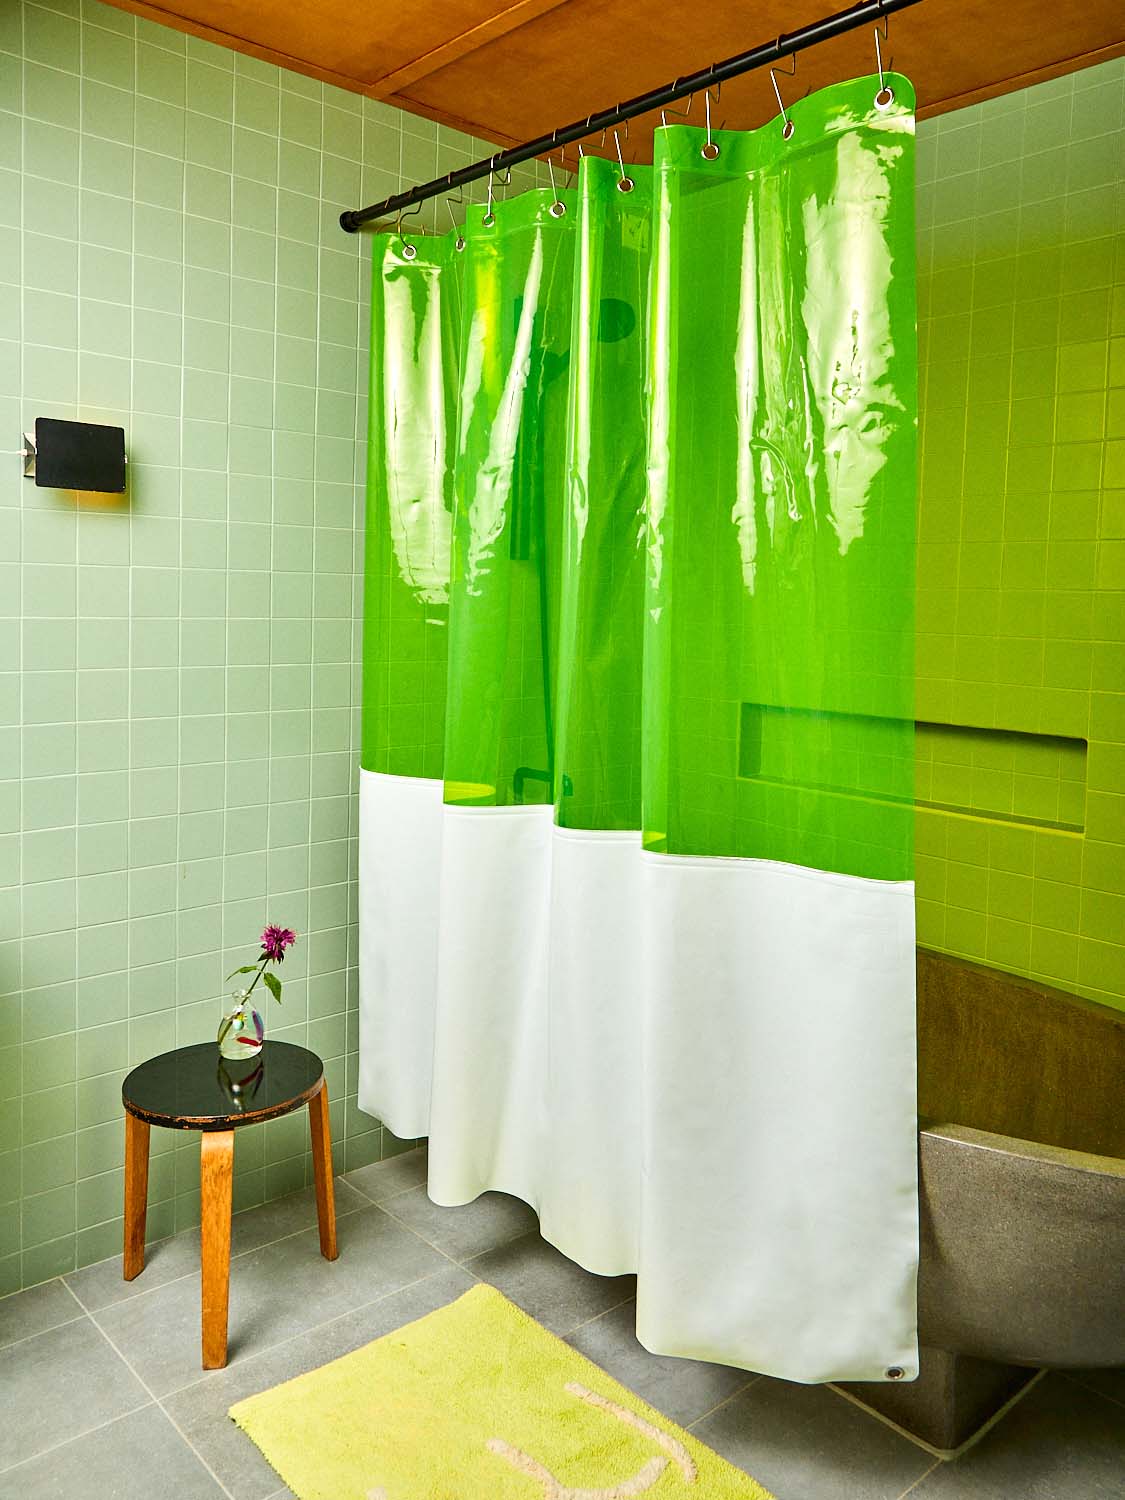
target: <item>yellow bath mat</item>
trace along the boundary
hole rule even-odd
[[[237,1403],[229,1412],[300,1500],[633,1500],[772,1500],[762,1487],[643,1402],[488,1286],[478,1286],[447,1306],[332,1363]]]

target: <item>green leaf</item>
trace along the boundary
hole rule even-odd
[[[226,976],[227,980],[239,974],[255,973],[257,970],[257,965],[248,965],[237,968]]]
[[[263,982],[277,1001],[280,1003],[282,987],[281,983],[276,976],[268,971],[264,971],[262,978]]]

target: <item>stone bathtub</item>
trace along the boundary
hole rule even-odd
[[[942,1456],[952,1456],[1043,1369],[1125,1366],[1125,1013],[1003,972],[920,949],[918,979],[921,1248],[919,1287],[920,1376],[908,1385],[852,1383],[839,1388],[899,1425]]]

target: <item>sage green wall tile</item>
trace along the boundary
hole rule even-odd
[[[942,723],[1025,734],[999,736],[1010,754],[1004,765],[950,762],[951,730],[943,732],[943,757],[919,734],[919,794],[961,809],[919,811],[917,888],[921,939],[939,948],[1042,978],[1118,1006],[1125,1004],[1125,934],[1118,905],[1125,866],[1125,833],[1120,812],[1125,764],[1125,637],[1123,528],[1125,481],[1114,424],[1125,422],[1125,322],[1125,256],[1120,201],[1125,178],[1125,63],[1118,59],[1005,99],[920,124],[918,197],[922,439],[919,527],[918,695],[920,716]]]
[[[0,940],[0,1095],[14,1110],[0,1146],[2,1201],[23,1200],[0,1247],[0,1292],[117,1251],[120,1242],[121,1080],[127,1067],[170,1046],[213,1036],[226,995],[225,974],[246,956],[267,916],[301,930],[275,1030],[326,1052],[341,1163],[352,1130],[355,1161],[379,1158],[383,1128],[355,1109],[355,1027],[354,943],[356,850],[347,838],[356,764],[356,531],[362,520],[364,243],[338,231],[336,198],[358,196],[375,161],[394,158],[385,190],[398,188],[400,115],[89,0],[81,7],[13,0],[0,8],[0,329],[23,328],[24,343],[0,339],[0,414],[13,431],[42,414],[119,422],[126,427],[131,479],[125,504],[91,508],[81,496],[29,489],[15,472],[0,482],[0,923],[16,935]],[[308,1181],[306,1126],[297,1118],[281,1131],[240,1137],[237,1193],[240,1207]],[[152,1236],[198,1220],[198,1143],[154,1136],[149,1225]],[[473,148],[446,131],[449,150]]]

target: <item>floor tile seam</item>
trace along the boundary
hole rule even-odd
[[[626,1303],[618,1303],[614,1307],[603,1310],[582,1321],[564,1337],[568,1338],[574,1333],[593,1324],[607,1317],[612,1313],[618,1311]],[[635,1300],[635,1294],[631,1297],[626,1299],[626,1302]]]
[[[890,1416],[869,1407],[851,1392],[829,1383],[829,1390],[890,1429],[939,1462],[958,1460],[988,1436],[1046,1377],[1049,1371],[1041,1367],[1033,1376],[990,1415],[960,1444],[954,1450],[942,1451],[896,1422]]]
[[[48,1285],[53,1280],[60,1280],[73,1294],[73,1289],[69,1284],[68,1278],[80,1275],[116,1260],[121,1260],[120,1253],[116,1252],[108,1256],[83,1266],[77,1267],[54,1278],[49,1278],[47,1282],[40,1283],[36,1285]],[[153,1251],[169,1244],[200,1227],[196,1224],[187,1226],[183,1229],[173,1234],[164,1236],[146,1243],[145,1249],[147,1257]],[[232,1220],[236,1219],[242,1215],[256,1212],[273,1204],[282,1203],[307,1189],[298,1189],[293,1192],[285,1194],[280,1197],[265,1200],[260,1204],[253,1204],[232,1214]],[[346,1217],[362,1210],[362,1205],[355,1208],[347,1209],[337,1214],[338,1218]],[[333,1182],[346,1181],[344,1174],[336,1174]],[[242,1251],[237,1254],[245,1254],[249,1251]],[[275,1243],[275,1241],[268,1241],[263,1243]],[[290,1236],[280,1236],[285,1239]],[[32,1288],[26,1288],[22,1290],[29,1290]]]
[[[579,1331],[619,1310],[623,1306],[635,1299],[635,1293],[605,1308],[588,1318],[582,1320],[564,1332],[555,1335],[561,1339],[567,1340]]]
[[[563,1329],[550,1330],[559,1338],[565,1340],[587,1324],[608,1313],[615,1311],[628,1302],[634,1300],[636,1295],[635,1290],[619,1300],[601,1309],[589,1319],[583,1319],[578,1323]],[[528,1231],[505,1242],[505,1246],[495,1246],[480,1252],[462,1262],[454,1262],[461,1268],[476,1276],[478,1280],[488,1281],[473,1269],[473,1263],[491,1254],[497,1249],[506,1247],[516,1243],[521,1239],[528,1238],[533,1235],[541,1239],[538,1229]],[[507,1296],[503,1289],[493,1282],[486,1283],[492,1285],[503,1295]],[[550,1245],[549,1241],[543,1240],[544,1244]],[[508,1300],[515,1301],[514,1297]],[[592,1275],[596,1273],[586,1273]]]
[[[685,1424],[686,1430],[693,1431],[696,1426],[712,1416],[745,1394],[752,1387],[765,1378],[759,1373],[747,1371],[748,1377],[747,1381],[697,1417],[693,1419],[691,1423]]]
[[[416,1191],[418,1187],[426,1187],[425,1181],[411,1184],[381,1198],[375,1198],[357,1182],[353,1181],[349,1175],[345,1174],[343,1179],[348,1185],[367,1199],[371,1203],[378,1207],[408,1193]],[[356,1172],[364,1170],[360,1167]]]
[[[86,1314],[92,1318],[136,1301],[140,1298],[151,1296],[166,1288],[200,1275],[200,1267],[196,1268],[147,1287],[142,1287],[132,1296],[124,1297],[96,1308],[87,1307],[72,1287],[67,1287]],[[232,1267],[240,1259],[315,1230],[317,1226],[312,1224],[231,1254],[230,1261]],[[337,1215],[337,1222],[368,1211],[367,1206],[360,1206]],[[120,1256],[112,1256],[94,1265],[101,1265],[120,1260]],[[156,1244],[169,1244],[167,1239]]]
[[[376,1206],[394,1223],[408,1232],[421,1243],[439,1254],[452,1265],[456,1266],[461,1269],[467,1269],[466,1263],[460,1261],[436,1244],[428,1239],[419,1231],[390,1211],[386,1205],[394,1200],[389,1199]],[[487,1254],[487,1250],[481,1253]]]
[[[386,1199],[379,1207],[398,1224],[409,1230],[427,1245],[461,1268],[467,1269],[470,1261],[511,1245],[531,1234],[539,1234],[538,1227],[531,1230],[522,1230],[504,1239],[494,1242],[482,1250],[474,1251],[472,1255],[461,1258],[446,1250],[434,1241],[427,1239],[423,1233],[408,1222],[392,1212],[386,1206],[395,1199]]]
[[[166,1406],[163,1399],[158,1398],[157,1403],[159,1409],[188,1448],[214,1480],[224,1495],[231,1500],[237,1500],[233,1493],[225,1484],[204,1455],[194,1444]]]
[[[371,1309],[389,1298],[421,1285],[446,1271],[444,1267],[429,1272],[425,1275],[388,1291],[377,1297],[356,1305],[321,1322],[302,1329],[255,1350],[253,1354],[248,1356],[245,1363],[269,1353],[273,1353],[296,1340],[322,1331],[348,1318]],[[198,1378],[172,1390],[155,1399],[162,1404],[206,1384],[210,1377],[220,1372],[203,1372]],[[228,1365],[223,1368],[228,1370],[236,1366]]]
[[[528,1233],[537,1235],[542,1238],[541,1232],[538,1227],[530,1231],[522,1231],[502,1240],[498,1241],[482,1252],[474,1252],[474,1256],[469,1256],[462,1260],[456,1262],[466,1268],[467,1268],[469,1261],[478,1257],[479,1254],[489,1254],[503,1248],[507,1248],[514,1244],[519,1240],[525,1237]],[[548,1240],[543,1243],[550,1244]],[[577,1262],[572,1262],[572,1264],[577,1264]],[[615,1304],[616,1307],[621,1304]]]
[[[1084,1393],[1095,1395],[1117,1407],[1125,1407],[1125,1396],[1119,1397],[1100,1389],[1072,1371],[1064,1370],[1058,1370],[1053,1372],[1064,1377],[1071,1383],[1078,1386]]]
[[[89,1316],[89,1311],[85,1306],[69,1284],[64,1275],[58,1278],[60,1282],[77,1305],[83,1315]]]
[[[0,1475],[9,1475],[21,1468],[101,1431],[143,1411],[159,1404],[149,1395],[144,1401],[128,1410],[55,1443],[12,1464],[0,1465]]]
[[[236,1500],[232,1493],[222,1481],[203,1455],[194,1446],[140,1372],[103,1328],[92,1317],[92,1320],[106,1343],[123,1362],[184,1443],[229,1500]]]
[[[903,1500],[922,1485],[932,1474],[942,1466],[944,1459],[935,1459],[931,1465],[898,1496],[896,1500]]]
[[[246,1256],[293,1238],[319,1229],[315,1218],[313,1223],[240,1251],[231,1253],[231,1263]],[[366,1205],[360,1205],[335,1214],[336,1223],[367,1211]]]
[[[944,1461],[933,1445],[914,1434],[885,1414],[869,1406],[853,1393],[842,1389],[830,1382],[825,1382],[825,1388],[838,1398],[842,1400],[863,1416],[878,1423],[913,1445],[919,1452],[935,1462],[940,1463]]]
[[[0,1357],[10,1350],[17,1348],[33,1339],[40,1338],[59,1329],[70,1326],[74,1323],[90,1316],[88,1310],[82,1306],[78,1299],[74,1298],[78,1305],[78,1309],[73,1316],[7,1342],[0,1345]]]
[[[84,1309],[63,1321],[35,1331],[0,1345],[0,1357],[6,1354],[11,1350],[19,1348],[35,1339],[43,1338],[47,1335],[65,1327],[69,1327],[85,1318],[89,1318],[89,1314]]]
[[[596,1319],[592,1318],[582,1320],[568,1329],[555,1333],[558,1338],[565,1340]],[[618,1310],[627,1303],[632,1300],[634,1296],[630,1295],[606,1307],[596,1316],[601,1316]]]
[[[473,1262],[491,1254],[496,1247],[492,1247],[475,1253],[464,1261],[459,1263],[466,1269],[470,1268]],[[506,1243],[508,1247],[517,1243],[521,1240],[536,1235],[541,1238],[538,1229],[524,1231]]]

